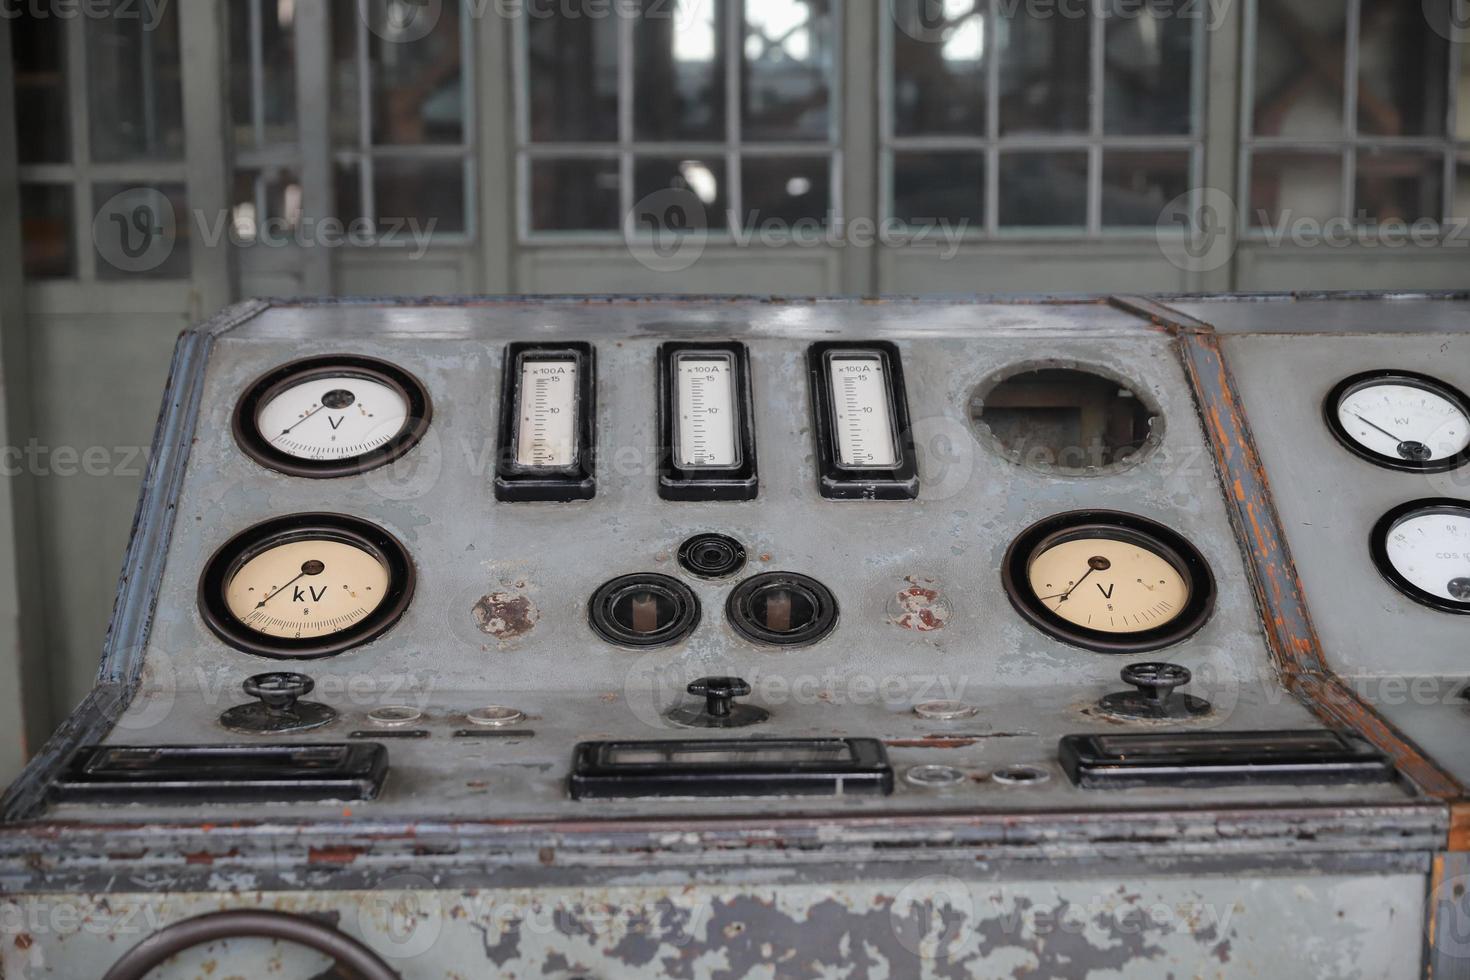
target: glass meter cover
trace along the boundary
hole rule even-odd
[[[431,400],[422,382],[401,368],[377,359],[353,355],[328,355],[294,361],[274,369],[252,383],[238,403],[232,420],[235,439],[245,453],[261,464],[293,476],[327,478],[351,475],[390,463],[414,448],[428,429],[432,413]]]
[[[889,342],[859,343],[820,343],[809,348],[808,365],[816,424],[821,493],[833,499],[912,499],[917,496],[919,483],[905,387],[898,348]]]
[[[407,608],[414,589],[415,569],[404,547],[388,532],[368,522],[339,514],[299,514],[264,522],[237,534],[214,554],[203,571],[198,588],[198,606],[208,626],[221,639],[244,652],[280,659],[307,659],[333,655],[375,639],[393,625]]]
[[[1105,653],[1146,653],[1181,641],[1201,629],[1214,609],[1215,580],[1203,556],[1180,534],[1162,525],[1134,515],[1105,511],[1086,511],[1060,515],[1041,522],[1024,532],[1012,545],[1003,564],[1003,583],[1014,607],[1036,627],[1062,641]]]
[[[1373,531],[1371,542],[1372,557],[1381,574],[1402,593],[1419,603],[1446,612],[1470,614],[1470,502],[1444,498],[1436,498],[1411,502],[1396,508],[1383,517]]]
[[[497,467],[495,486],[497,499],[505,501],[567,501],[592,498],[595,494],[594,459],[596,413],[595,398],[595,353],[588,343],[534,344],[517,343],[507,348],[504,372]]]
[[[660,496],[673,500],[753,500],[758,492],[751,377],[747,348],[741,343],[667,343],[659,348],[659,430],[661,435]]]
[[[1428,376],[1404,371],[1375,371],[1349,377],[1334,388],[1323,405],[1327,424],[1340,443],[1358,456],[1385,468],[1416,472],[1441,472],[1460,467],[1470,460],[1470,402],[1462,392],[1444,382]]]

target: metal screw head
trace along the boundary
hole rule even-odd
[[[412,706],[384,706],[372,710],[368,714],[369,721],[378,726],[388,728],[404,727],[418,721],[422,718],[422,711]]]
[[[961,701],[949,700],[934,700],[920,703],[914,706],[913,713],[922,719],[937,721],[948,721],[968,719],[975,716],[978,712],[978,707]]]
[[[905,773],[905,780],[913,785],[925,788],[938,788],[956,785],[965,781],[966,777],[964,771],[952,766],[942,765],[920,765],[909,768]]]
[[[525,714],[517,708],[496,705],[473,710],[467,713],[466,717],[469,722],[478,726],[495,728],[511,726],[525,720]]]

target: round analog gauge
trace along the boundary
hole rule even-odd
[[[1446,612],[1470,613],[1470,502],[1440,498],[1412,502],[1394,509],[1382,518],[1374,530],[1371,543],[1373,559],[1382,574],[1403,593],[1418,602]]]
[[[1324,406],[1327,424],[1342,444],[1361,457],[1387,468],[1421,472],[1439,472],[1459,467],[1470,460],[1470,399],[1453,387],[1429,376],[1401,371],[1376,371],[1348,378],[1334,388]]]
[[[1215,590],[1213,575],[1203,557],[1185,538],[1165,526],[1134,515],[1105,511],[1087,511],[1060,515],[1041,522],[1024,532],[1010,547],[1003,566],[1004,586],[1015,608],[1034,625],[1061,641],[1105,653],[1136,653],[1159,649],[1187,638],[1204,625],[1214,608]]]
[[[414,376],[385,361],[352,355],[329,355],[296,361],[279,367],[256,380],[241,399],[234,415],[236,440],[247,454],[262,464],[294,476],[326,478],[355,474],[391,462],[414,447],[428,428],[433,408],[425,387]]]
[[[219,549],[207,564],[199,584],[199,607],[208,625],[223,641],[252,654],[285,659],[305,659],[336,654],[374,639],[393,625],[407,608],[414,586],[414,568],[405,549],[392,535],[369,522],[334,514],[302,514],[268,521],[240,533]]]

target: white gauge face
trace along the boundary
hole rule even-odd
[[[833,355],[829,361],[838,465],[851,468],[889,468],[898,464],[890,401],[890,392],[882,358],[876,355],[857,353]]]
[[[517,464],[526,467],[569,467],[576,463],[576,437],[578,406],[578,363],[569,359],[540,359],[528,358],[522,361],[518,413]]]
[[[408,420],[408,403],[400,392],[389,386],[365,378],[341,376],[313,379],[285,389],[264,404],[257,415],[257,429],[269,445],[293,457],[305,460],[342,460],[364,455],[387,444],[403,431]]]
[[[1344,432],[1361,447],[1379,456],[1408,462],[1425,463],[1451,459],[1461,454],[1470,444],[1470,420],[1454,399],[1429,387],[1399,382],[1369,383],[1344,395],[1337,406],[1338,419]]]
[[[705,467],[731,468],[740,464],[736,432],[737,417],[733,360],[729,356],[690,354],[677,357],[675,363],[677,382],[678,425],[676,455],[681,468],[694,469]]]
[[[1139,633],[1168,624],[1183,612],[1190,598],[1190,585],[1177,568],[1158,553],[1127,538],[1096,536],[1063,541],[1038,553],[1029,565],[1029,585],[1036,596],[1048,609],[1077,626],[1116,634]]]
[[[346,630],[365,619],[382,603],[389,589],[389,572],[377,558],[362,549],[341,541],[309,539],[281,544],[264,551],[245,562],[226,585],[226,603],[231,613],[249,628],[268,637],[303,638],[324,637]]]
[[[1452,508],[1431,508],[1406,517],[1394,525],[1384,541],[1384,551],[1389,562],[1397,573],[1414,586],[1433,597],[1457,603],[1470,602],[1470,511]]]

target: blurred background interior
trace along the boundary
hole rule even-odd
[[[1098,0],[1092,14],[1081,0],[615,0],[124,0],[77,4],[22,0],[0,17],[0,153],[0,343],[6,459],[0,527],[0,678],[22,713],[4,724],[36,741],[91,687],[174,340],[180,330],[232,302],[256,296],[500,293],[706,292],[772,294],[1228,291],[1466,287],[1470,249],[1470,52],[1451,30],[1453,0]],[[675,273],[648,268],[626,246],[622,225],[639,200],[668,187],[694,194],[705,207],[710,239],[698,262]],[[177,215],[176,246],[151,269],[129,268],[100,246],[106,201],[141,186],[167,197]],[[1333,219],[1370,230],[1394,219],[1438,229],[1444,244],[1394,248],[1272,240],[1281,221]],[[964,227],[954,255],[924,243],[790,245],[780,229],[831,227],[863,219],[898,228]],[[313,231],[329,215],[382,235],[328,248]],[[45,645],[49,677],[18,677],[20,643]],[[0,773],[9,776],[28,743],[5,738]],[[1200,187],[1223,191],[1226,206],[1198,212]],[[1200,230],[1221,250],[1201,261]]]

